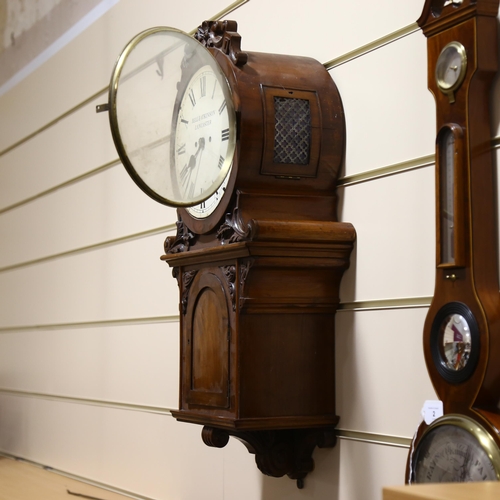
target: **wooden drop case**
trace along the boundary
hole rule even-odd
[[[180,209],[177,234],[166,239],[164,259],[172,268],[179,285],[180,297],[181,361],[179,410],[172,412],[178,420],[203,425],[202,439],[209,446],[224,447],[230,436],[238,437],[256,457],[257,465],[263,473],[274,476],[287,474],[302,486],[303,477],[314,468],[312,453],[316,446],[334,446],[334,429],[339,419],[335,410],[335,315],[339,302],[339,288],[355,239],[352,224],[337,222],[335,188],[345,149],[345,121],[339,93],[329,74],[319,62],[308,58],[241,51],[235,21],[202,23],[196,36],[212,53],[223,70],[231,87],[237,118],[237,149],[225,193],[215,212],[203,219],[196,219],[185,209]],[[305,152],[295,150],[293,126],[305,119],[309,128],[308,145]],[[276,117],[282,102],[290,114],[288,118]]]

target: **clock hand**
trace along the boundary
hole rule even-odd
[[[205,144],[205,138],[201,137],[203,138],[200,138],[198,144],[199,144],[197,152],[195,154],[196,158],[200,152],[200,151],[204,150]]]
[[[181,171],[180,175],[182,184],[185,184],[189,179],[191,175],[191,173],[193,169],[196,164],[196,157],[195,155],[191,155],[189,161],[183,168]]]
[[[199,173],[201,162],[202,155],[205,147],[205,140],[204,138],[200,138],[198,151],[196,153],[196,157],[201,151],[201,153],[197,162],[196,176],[195,177],[194,183],[196,186],[197,178]]]
[[[189,161],[181,171],[181,181],[184,186],[185,194],[190,188],[190,193],[189,197],[193,196],[194,189],[196,185],[196,180],[198,175],[199,167],[196,171],[195,179],[193,183],[190,182],[192,174],[198,164],[198,168],[201,162],[201,158],[200,152],[204,151],[205,143],[205,138],[200,138],[198,142],[198,148],[195,154],[191,155]],[[198,161],[199,156],[200,160]]]

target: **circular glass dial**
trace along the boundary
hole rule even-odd
[[[141,32],[127,45],[116,63],[110,84],[109,103],[111,129],[116,147],[123,164],[137,185],[156,201],[173,206],[185,207],[200,204],[215,193],[226,177],[232,164],[236,140],[236,117],[229,85],[225,76],[212,54],[196,40],[185,33],[171,28],[159,27]]]
[[[422,437],[414,453],[412,461],[412,482],[423,483],[458,482],[481,481],[491,481],[499,479],[500,452],[496,444],[484,428],[469,418],[457,415],[450,415],[437,420],[429,427]]]
[[[443,48],[438,58],[436,68],[436,79],[438,86],[442,92],[447,93],[452,92],[457,89],[462,82],[466,73],[467,61],[466,52],[464,46],[458,42],[451,42]]]
[[[193,210],[200,215],[208,215],[209,207],[214,209],[220,197],[221,184],[227,176],[221,178],[221,172],[227,172],[227,164],[231,162],[233,151],[230,142],[230,130],[231,122],[227,99],[219,80],[211,67],[207,65],[200,68],[192,77],[186,87],[178,109],[173,148],[174,156],[173,183],[177,188],[179,197],[189,201],[201,199],[205,200]],[[207,200],[206,192],[214,195]],[[214,194],[213,186],[218,190]]]
[[[459,314],[452,314],[444,320],[441,331],[441,339],[445,363],[448,368],[457,371],[463,369],[467,364],[470,357],[471,349],[471,342],[472,338],[470,329],[468,324],[464,317]]]

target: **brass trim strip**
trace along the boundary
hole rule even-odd
[[[394,42],[415,32],[420,30],[419,25],[415,22],[391,33],[362,46],[334,59],[324,63],[325,69],[330,70],[382,47],[390,43]]]
[[[351,440],[373,444],[404,448],[409,448],[413,439],[399,436],[387,435],[374,433],[355,431],[340,429],[336,429],[336,434],[339,439]]]
[[[435,164],[435,153],[394,164],[342,177],[337,181],[337,187],[344,187],[380,178],[430,166]],[[500,149],[500,136],[497,136],[491,139],[491,149]]]
[[[47,262],[61,258],[75,255],[112,246],[159,234],[163,234],[175,230],[177,226],[174,224],[170,224],[168,225],[121,237],[90,245],[50,255],[31,260],[18,263],[3,267],[0,267],[0,273],[14,270],[29,266]]]
[[[171,415],[171,409],[166,407],[142,405],[137,404],[86,398],[75,397],[28,391],[0,388],[0,395],[6,395],[10,396],[34,398],[69,403],[75,403],[79,404],[131,411],[136,411],[166,415]]]
[[[126,496],[136,500],[156,500],[151,497],[148,497],[113,486],[81,476],[66,472],[34,461],[2,450],[0,450],[0,456],[22,462],[42,469],[49,472],[53,473],[93,486],[97,487],[110,492]]]
[[[429,166],[435,163],[435,155],[432,154],[395,164],[338,178],[337,187],[344,187],[388,176]],[[55,192],[60,189],[67,187],[91,177],[117,165],[122,164],[118,158],[86,173],[68,180],[53,187],[0,209],[0,215],[6,212]],[[494,139],[495,142],[493,147],[497,148],[500,147],[500,137]]]
[[[87,321],[62,323],[33,325],[17,325],[0,327],[0,334],[21,332],[38,331],[66,330],[71,329],[80,329],[104,327],[153,324],[171,323],[179,321],[179,315],[169,315],[167,316],[146,317],[136,318],[129,318],[105,320]]]
[[[40,192],[36,194],[0,209],[0,215],[13,209],[29,203],[52,193],[58,190],[72,185],[83,180],[87,179],[121,163],[119,159],[116,159],[78,176],[56,185],[46,190]]]
[[[58,330],[82,328],[90,328],[112,326],[133,325],[157,323],[169,323],[179,321],[179,315],[172,315],[168,316],[164,316],[102,320],[82,322],[64,323],[33,325],[17,325],[0,327],[0,334],[5,333],[11,333],[27,331],[35,331]],[[432,297],[410,297],[408,298],[382,299],[348,302],[344,302],[339,305],[338,312],[344,312],[349,311],[353,312],[377,310],[423,308],[429,307]]]
[[[0,388],[0,395],[41,399],[45,400],[76,404],[80,404],[129,411],[134,411],[172,416],[172,409],[167,407],[142,405],[112,401],[56,395],[54,394]],[[397,436],[342,429],[336,429],[335,432],[339,439],[351,440],[373,444],[384,445],[398,447],[409,448],[412,440],[413,439]]]
[[[430,154],[413,159],[367,171],[338,178],[337,187],[344,187],[396,174],[430,166],[435,163],[435,154]],[[86,173],[64,182],[30,197],[0,209],[0,215],[10,210],[18,207],[54,192],[62,188],[69,186],[106,170],[121,163],[119,158]],[[500,149],[500,135],[491,139],[491,149]]]
[[[384,177],[422,168],[430,166],[435,163],[435,155],[433,154],[428,155],[409,160],[399,163],[386,166],[379,168],[341,177],[338,181],[337,186],[340,187],[344,187]]]
[[[105,88],[98,91],[91,96],[52,120],[33,132],[29,134],[0,152],[0,157],[6,154],[12,150],[36,136],[54,125],[58,122],[87,105],[92,101],[96,99],[101,95],[107,92],[108,88],[107,85]]]
[[[398,309],[423,308],[429,307],[432,299],[430,295],[429,297],[411,297],[405,298],[383,299],[367,300],[363,301],[343,302],[339,305],[338,312],[348,311],[366,311],[375,310]]]

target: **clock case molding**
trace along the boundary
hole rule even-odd
[[[340,279],[348,266],[356,232],[351,224],[337,222],[335,189],[345,150],[345,119],[338,90],[324,66],[310,58],[242,51],[236,21],[205,21],[194,35],[214,56],[225,74],[232,90],[237,119],[237,143],[231,175],[224,195],[216,210],[206,219],[195,219],[183,208],[178,209],[177,235],[166,238],[164,259],[172,268],[179,285],[180,299],[181,361],[179,410],[171,412],[180,421],[203,425],[202,437],[207,446],[224,447],[231,435],[237,438],[256,456],[256,462],[262,473],[279,477],[286,474],[303,486],[303,479],[314,467],[312,454],[315,447],[335,446],[334,429],[339,420],[335,410],[335,315],[339,302]],[[279,132],[275,114],[276,101],[290,100],[291,107],[305,103],[310,123],[310,139],[307,161],[281,158],[275,150],[282,134],[288,142],[294,137],[290,129],[297,116]]]
[[[424,325],[423,345],[427,369],[437,395],[443,402],[444,414],[466,416],[483,426],[500,447],[500,362],[500,314],[496,209],[496,188],[490,122],[490,91],[492,81],[497,71],[497,26],[498,0],[465,0],[461,2],[446,2],[442,0],[427,0],[418,23],[427,39],[428,57],[428,86],[436,101],[436,122],[437,130],[436,153],[436,271],[435,293]],[[456,225],[454,237],[455,263],[443,263],[440,209],[440,137],[446,128],[455,134],[454,199]],[[472,355],[466,370],[448,373],[437,351],[436,320],[440,325],[446,314],[462,314],[472,326]],[[467,55],[467,70],[462,82],[451,98],[437,86],[435,73],[436,63],[443,48],[452,41],[458,41],[465,47]],[[406,480],[410,480],[411,457],[420,440],[429,426],[422,422],[411,447],[408,462]]]

